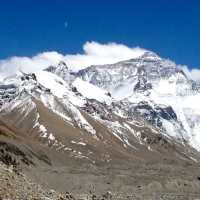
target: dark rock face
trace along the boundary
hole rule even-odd
[[[45,71],[53,73],[55,72],[56,68],[55,66],[49,66],[49,67],[45,69]]]
[[[140,78],[134,88],[134,91],[146,91],[152,89],[152,84],[148,82],[147,81],[143,76],[141,79]]]
[[[57,67],[58,68],[63,68],[67,70],[68,70],[67,64],[63,61],[60,61]]]
[[[94,113],[98,115],[99,115],[100,118],[104,120],[112,120],[113,116],[112,118],[112,113],[110,109],[108,108],[107,107],[104,103],[100,103],[95,100],[91,100],[89,101],[88,101],[82,109],[88,113],[90,114],[94,114]]]
[[[33,165],[33,163],[24,152],[19,149],[19,148],[12,144],[0,141],[0,161],[4,163],[4,164],[8,166],[12,165],[15,168],[17,168],[20,162],[24,163],[26,165]]]
[[[14,84],[10,84],[8,85],[0,85],[0,108],[4,103],[5,102],[9,102],[15,98],[18,94],[18,90],[16,86]]]
[[[13,84],[9,84],[7,85],[0,85],[0,90],[7,90],[16,89],[16,86]]]
[[[154,107],[153,107],[146,102],[141,102],[135,106],[132,107],[129,111],[129,116],[136,114],[137,115],[142,117],[153,125],[154,125],[160,128],[162,127],[162,119],[174,121],[177,121],[177,116],[172,107],[171,106],[167,106],[167,107],[157,105]]]
[[[177,120],[177,116],[172,107],[170,106],[162,108],[161,107],[157,107],[156,110],[160,116],[164,119],[169,120],[175,120],[176,121]]]

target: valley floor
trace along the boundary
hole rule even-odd
[[[59,191],[69,191],[79,198],[83,196],[88,197],[84,199],[90,199],[95,194],[97,198],[93,197],[93,199],[117,199],[122,199],[154,200],[161,199],[165,200],[178,199],[183,200],[187,199],[196,200],[200,199],[200,176],[199,178],[200,170],[198,166],[180,166],[173,164],[143,164],[132,164],[120,165],[116,164],[112,165],[96,166],[80,166],[80,168],[68,167],[56,167],[36,170],[40,172],[34,175],[34,179],[40,182],[48,182],[49,185]],[[104,198],[103,198],[102,194],[104,194]]]
[[[0,200],[68,200],[66,199],[76,200],[123,200],[196,200],[200,199],[200,172],[200,168],[197,166],[177,166],[173,164],[147,164],[139,165],[135,164],[117,165],[119,164],[97,166],[93,165],[88,165],[77,167],[67,166],[69,167],[50,167],[26,169],[23,173],[11,167],[1,163],[0,166]]]

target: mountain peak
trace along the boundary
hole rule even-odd
[[[67,65],[64,61],[60,61],[57,66],[57,69],[63,69],[68,70],[68,66]]]
[[[69,69],[67,65],[64,61],[60,61],[57,65],[58,66],[50,66],[43,71],[45,71],[53,73],[59,76],[65,80],[67,80],[65,81],[69,80],[69,75],[70,77],[69,73]]]
[[[64,61],[60,61],[57,65],[58,66],[51,65],[45,69],[43,70],[50,72],[55,73],[56,69],[58,71],[63,70],[61,71],[66,70],[68,70],[68,66],[67,65]]]
[[[156,59],[161,60],[161,58],[155,53],[150,51],[146,51],[147,52],[143,52],[145,53],[139,57],[141,58],[150,59]]]

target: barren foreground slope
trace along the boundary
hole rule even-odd
[[[1,165],[1,190],[0,197],[5,200],[8,196],[11,199],[34,199],[59,199],[61,194],[65,196],[66,192],[71,194],[78,199],[91,198],[95,199],[95,195],[101,200],[103,195],[105,199],[198,199],[200,196],[200,170],[198,160],[198,154],[193,153],[183,154],[181,150],[182,147],[174,145],[173,148],[161,142],[153,145],[158,148],[160,152],[144,150],[142,146],[139,152],[135,153],[127,150],[123,145],[114,140],[112,144],[113,146],[112,151],[104,144],[92,145],[95,140],[87,141],[92,143],[87,148],[83,145],[69,142],[76,141],[79,137],[75,136],[80,133],[78,128],[75,128],[72,136],[72,127],[65,124],[62,120],[54,121],[54,124],[50,123],[53,129],[58,122],[61,131],[57,131],[59,138],[63,143],[68,145],[68,150],[60,149],[56,146],[29,133],[20,129],[10,128],[5,124],[6,118],[5,115],[0,127],[0,158],[4,165]],[[52,114],[43,110],[43,116],[49,116],[45,119],[51,120]],[[88,149],[93,152],[91,157],[84,158],[82,155],[87,153]],[[100,159],[106,152],[109,156],[110,160]],[[117,156],[115,153],[111,154],[115,145],[118,151]],[[5,166],[14,168],[12,171],[6,169]],[[157,141],[153,136],[150,139]],[[81,155],[77,154],[76,152],[82,152]],[[66,135],[62,140],[62,134]],[[25,174],[26,178],[19,174]],[[193,159],[191,159],[190,154],[192,154]],[[68,194],[66,199],[70,198]]]

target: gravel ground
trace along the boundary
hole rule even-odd
[[[13,166],[7,166],[1,162],[0,165],[0,200],[200,200],[200,185],[198,184],[198,180],[185,182],[181,179],[175,179],[168,182],[165,186],[165,192],[162,184],[157,181],[153,181],[145,186],[136,187],[135,192],[130,192],[125,193],[115,192],[106,191],[101,194],[97,192],[91,190],[86,193],[83,192],[78,194],[74,192],[73,194],[68,192],[56,192],[55,190],[40,186],[39,184],[35,183],[25,175],[21,172],[17,171]],[[188,188],[190,189],[184,189],[184,187]]]
[[[52,200],[59,199],[59,194],[52,190],[48,191],[45,191],[42,187],[37,184],[31,182],[26,176],[19,172],[15,172],[17,171],[15,169],[14,171],[12,166],[7,166],[1,163],[0,166],[0,185],[1,183],[0,190],[0,200]]]

